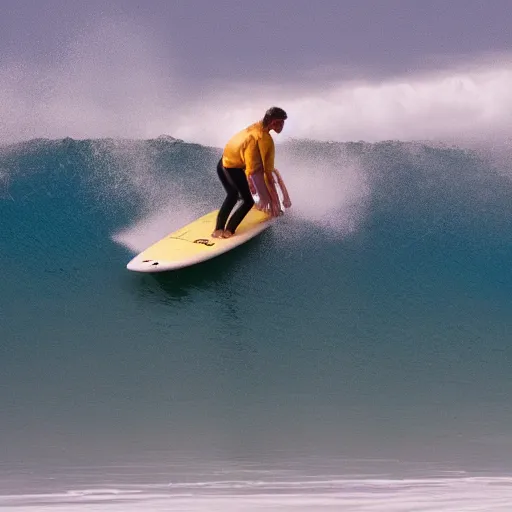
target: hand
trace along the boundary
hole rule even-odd
[[[260,201],[255,205],[257,210],[267,213],[270,213],[270,203],[264,201],[260,199]]]
[[[279,203],[275,202],[272,202],[271,207],[271,213],[273,217],[275,217],[280,216],[281,212],[281,209]]]

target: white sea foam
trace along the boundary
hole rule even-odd
[[[134,512],[150,510],[154,511],[227,512],[243,510],[249,512],[266,511],[297,511],[392,512],[509,512],[512,501],[512,477],[459,477],[453,478],[410,479],[335,479],[275,482],[269,480],[237,481],[221,481],[186,483],[171,483],[112,486],[78,489],[52,494],[6,495],[0,496],[0,507],[21,512],[39,512],[64,509],[69,512],[84,510],[93,511]]]

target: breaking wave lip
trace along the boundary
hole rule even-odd
[[[444,476],[442,477],[402,479],[378,478],[320,478],[273,481],[266,479],[240,480],[222,480],[199,482],[171,482],[148,484],[99,485],[87,488],[54,493],[0,495],[0,507],[10,506],[20,510],[47,510],[49,506],[66,506],[67,511],[82,510],[85,505],[95,505],[95,511],[102,505],[108,510],[132,512],[137,510],[185,510],[193,511],[276,510],[328,510],[389,512],[420,510],[424,512],[445,512],[505,511],[512,501],[512,476]]]

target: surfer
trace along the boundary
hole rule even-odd
[[[228,238],[234,234],[238,226],[254,205],[254,201],[251,191],[257,191],[260,198],[258,209],[266,211],[273,216],[281,215],[280,203],[273,176],[274,172],[283,193],[283,205],[288,208],[292,205],[280,173],[274,168],[275,146],[269,131],[282,132],[287,115],[280,107],[271,107],[265,114],[263,119],[249,126],[232,137],[225,146],[222,156],[217,165],[217,173],[227,195],[218,213],[215,230],[211,235],[216,238]],[[243,201],[228,221],[228,218],[240,197]]]

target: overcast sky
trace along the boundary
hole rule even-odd
[[[485,58],[485,74],[467,76],[470,83],[472,107],[485,108],[484,117],[489,115],[489,97],[509,90],[509,58],[512,48],[512,0],[349,0],[128,0],[90,1],[0,0],[0,115],[12,119],[0,132],[0,138],[26,137],[36,134],[38,122],[44,133],[59,135],[66,130],[83,137],[95,123],[101,136],[110,133],[99,112],[106,108],[110,119],[121,112],[120,94],[143,103],[147,116],[144,130],[134,120],[140,114],[128,100],[121,106],[133,111],[133,118],[119,117],[116,122],[132,128],[135,134],[150,135],[170,124],[175,131],[179,128],[168,120],[173,116],[168,112],[166,121],[149,123],[165,105],[197,104],[187,115],[200,115],[199,95],[217,109],[230,107],[229,92],[238,89],[233,124],[245,122],[253,113],[247,102],[253,95],[255,108],[272,101],[272,93],[260,94],[262,88],[277,87],[275,98],[304,113],[304,102],[325,101],[325,94],[337,105],[354,99],[354,89],[340,95],[340,87],[351,78],[367,80],[367,87],[398,77],[410,77],[413,88],[426,87],[435,99],[440,82],[434,78],[418,82],[421,70],[455,69],[462,64]],[[77,109],[79,104],[81,117],[87,112],[88,124],[79,125],[66,117],[70,108]],[[369,97],[373,105],[381,105],[389,97],[370,95],[366,89],[365,104]],[[306,95],[289,97],[284,92],[302,88],[308,91]],[[201,132],[191,129],[182,133],[201,139]],[[297,133],[305,135],[308,129],[303,120]],[[394,91],[394,102],[404,94]],[[215,117],[215,110],[204,115]],[[117,111],[112,99],[117,96]],[[220,94],[212,99],[212,91]]]

